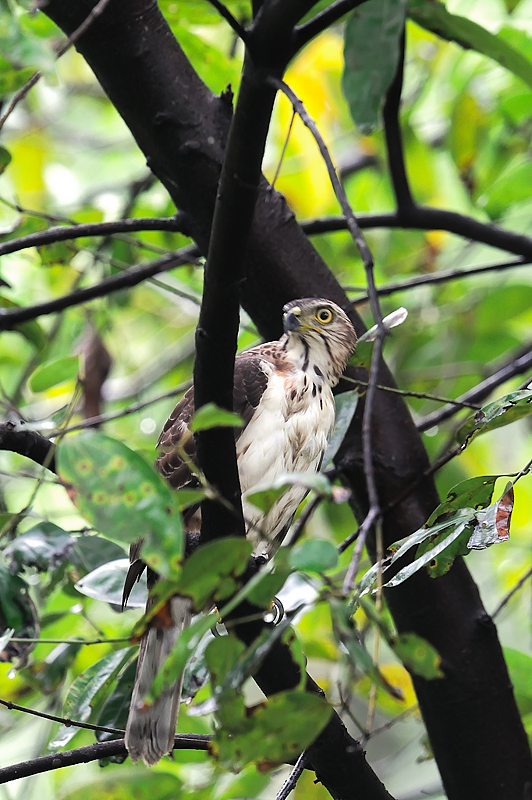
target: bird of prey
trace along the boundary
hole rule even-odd
[[[345,312],[334,303],[325,299],[307,298],[292,301],[283,308],[284,335],[277,341],[262,344],[236,356],[234,378],[234,409],[243,419],[243,427],[235,431],[237,460],[247,534],[254,544],[255,554],[269,556],[282,542],[298,506],[307,492],[304,486],[291,485],[266,514],[247,500],[256,485],[272,483],[281,474],[318,471],[334,424],[335,410],[332,389],[338,382],[356,343],[355,331]],[[161,694],[152,706],[142,706],[143,698],[183,629],[190,623],[192,608],[190,599],[177,596],[170,601],[171,623],[166,627],[148,629],[141,642],[137,671],[125,737],[126,746],[134,763],[141,759],[149,767],[172,750],[179,706],[182,678]],[[164,426],[157,445],[160,451],[156,467],[174,489],[197,485],[195,477],[179,454],[179,444],[183,443],[187,455],[194,461],[194,442],[188,427],[194,413],[194,394],[191,388],[180,400]],[[144,568],[140,556],[141,544],[131,546],[131,565],[125,589],[125,598]],[[188,531],[200,529],[200,512],[193,509],[183,517]],[[148,571],[148,587],[156,581],[156,575]]]

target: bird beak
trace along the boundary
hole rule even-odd
[[[298,331],[301,329],[302,325],[300,318],[301,310],[296,306],[289,311],[285,314],[283,324],[285,333],[288,333],[294,331]]]

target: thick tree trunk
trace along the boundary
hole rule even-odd
[[[458,560],[448,574],[434,581],[422,572],[388,593],[387,598],[399,631],[413,631],[429,640],[441,654],[445,679],[434,681],[415,680],[419,703],[449,799],[521,800],[532,791],[532,766],[528,744],[519,717],[495,627],[483,607],[475,585],[464,563]],[[178,208],[190,216],[190,232],[204,253],[208,250],[213,209],[231,114],[230,96],[215,97],[198,78],[153,2],[146,0],[112,0],[76,44],[131,131],[154,173],[167,188]],[[301,230],[284,200],[262,181],[248,252],[246,280],[242,287],[242,303],[266,338],[276,338],[280,332],[280,310],[285,301],[304,296],[326,296],[348,310],[359,332],[363,328],[334,277]],[[384,507],[420,477],[428,464],[426,452],[401,397],[379,391],[373,412],[373,447],[379,496]],[[439,501],[432,479],[425,479],[383,519],[386,546],[412,532],[424,522]],[[367,502],[360,443],[360,409],[340,455],[358,507],[364,509]],[[83,21],[94,4],[93,0],[49,0],[44,10],[68,35]],[[378,382],[394,384],[384,364]]]

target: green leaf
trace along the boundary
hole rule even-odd
[[[241,428],[243,425],[243,419],[237,414],[218,407],[215,404],[209,403],[197,410],[193,417],[189,426],[190,431],[194,432],[219,427],[232,427]]]
[[[0,96],[8,95],[15,92],[23,86],[32,76],[35,70],[28,67],[20,69],[15,68],[4,59],[0,57]]]
[[[530,679],[532,672],[532,655],[512,648],[504,647],[504,654],[510,676],[514,689],[515,698],[521,714],[532,714],[532,683]]]
[[[78,581],[75,585],[76,590],[86,596],[118,606],[122,604],[122,595],[125,581],[130,565],[129,559],[123,558],[101,565]],[[145,606],[148,595],[145,583],[135,582],[127,603],[128,608],[141,608]]]
[[[183,567],[182,574],[177,586],[178,593],[193,598],[195,608],[200,611],[205,607],[208,601],[218,602],[234,594],[239,587],[239,578],[246,568],[248,559],[252,551],[252,544],[243,538],[237,537],[232,538],[228,537],[208,543],[198,548],[186,561]]]
[[[39,366],[32,374],[29,379],[29,385],[32,392],[36,393],[45,391],[65,381],[74,380],[77,378],[79,366],[79,356],[68,356]]]
[[[428,680],[437,679],[445,676],[440,667],[441,660],[439,655],[433,646],[423,638],[413,633],[405,633],[399,635],[393,639],[391,645],[393,650],[408,670]]]
[[[223,768],[239,771],[248,763],[255,762],[260,771],[268,770],[295,758],[311,743],[325,726],[329,720],[332,710],[325,700],[319,696],[300,691],[289,691],[274,695],[265,702],[247,711],[247,716],[240,718],[236,715],[233,729],[226,726],[217,730],[212,746],[212,752]]]
[[[48,654],[42,667],[37,671],[35,676],[38,680],[41,690],[46,694],[51,694],[57,691],[59,687],[65,679],[69,669],[83,645],[74,643],[61,643]]]
[[[345,63],[342,85],[354,122],[364,134],[370,133],[378,124],[378,114],[386,92],[396,73],[399,55],[399,42],[404,24],[406,0],[370,0],[357,9],[350,18],[346,26],[344,55]]]
[[[5,170],[11,161],[12,157],[8,150],[0,146],[0,174],[2,174]]]
[[[331,497],[331,486],[330,482],[326,476],[320,473],[295,472],[281,475],[273,481],[263,484],[257,485],[252,493],[246,495],[246,500],[261,509],[264,513],[268,513],[275,503],[290,486],[303,486],[310,490],[314,491],[321,496],[327,497]]]
[[[336,567],[338,563],[338,551],[334,544],[330,541],[318,539],[311,539],[297,545],[291,549],[290,556],[290,565],[294,570],[298,570],[314,572],[322,572],[328,569],[332,569]]]
[[[452,41],[466,49],[473,49],[497,62],[532,87],[532,63],[500,36],[494,35],[472,20],[449,12],[443,3],[432,0],[409,0],[408,7],[408,16],[419,25],[448,41]]]
[[[353,418],[358,403],[359,395],[357,390],[351,390],[335,396],[335,425],[323,458],[321,471],[324,471],[331,463],[335,457],[342,443]]]
[[[91,572],[103,564],[124,558],[125,554],[124,546],[120,546],[108,540],[96,535],[89,535],[85,534],[75,540],[75,544],[71,556],[71,562],[80,572],[85,573]]]
[[[175,800],[182,795],[182,782],[177,776],[166,772],[149,771],[141,772],[137,769],[131,768],[121,770],[108,776],[97,778],[79,785],[74,789],[61,794],[61,800],[79,800],[80,796],[85,800],[149,800]]]
[[[20,535],[7,546],[4,551],[4,556],[11,561],[12,566],[19,572],[25,567],[32,567],[42,572],[55,568],[67,559],[75,543],[75,538],[61,528],[50,522],[42,522]]]
[[[226,635],[213,639],[205,650],[205,657],[208,668],[211,675],[211,679],[214,687],[219,687],[223,684],[226,677],[233,669],[237,660],[246,649],[245,645],[241,642],[233,635]]]
[[[179,576],[184,550],[184,538],[181,518],[176,508],[173,493],[160,475],[138,454],[119,441],[99,432],[91,431],[63,439],[59,444],[57,454],[58,473],[76,507],[102,535],[116,542],[131,543],[143,538],[142,557],[147,564],[164,577]]]
[[[97,694],[106,687],[110,686],[114,677],[133,655],[134,648],[128,647],[108,654],[80,674],[72,684],[66,698],[62,714],[67,718],[82,721],[87,721],[97,703]],[[54,750],[65,746],[79,730],[70,726],[61,725],[49,747]]]
[[[42,350],[47,345],[48,341],[47,337],[40,325],[36,320],[31,320],[14,326],[14,330],[18,332],[31,344],[38,350]],[[11,309],[16,308],[20,308],[20,305],[0,295],[0,308]]]
[[[461,508],[470,507],[477,509],[486,507],[491,503],[495,482],[501,475],[488,475],[486,476],[480,476],[468,479],[457,484],[450,489],[444,502],[438,506],[429,518],[426,525],[431,526],[437,522],[443,515]]]
[[[474,436],[510,424],[531,414],[532,410],[532,390],[523,390],[511,393],[489,404],[478,411],[460,428],[457,434],[457,441],[464,446],[468,445]]]

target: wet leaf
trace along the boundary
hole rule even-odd
[[[218,407],[214,404],[208,403],[196,411],[188,428],[193,432],[219,427],[232,427],[241,428],[243,425],[243,419],[237,414]]]
[[[481,550],[485,549],[493,544],[509,540],[509,529],[514,502],[514,493],[513,486],[509,482],[501,498],[486,509],[479,512],[476,516],[476,524],[467,544],[469,549]]]
[[[29,379],[29,385],[31,390],[36,393],[45,391],[65,381],[71,380],[75,380],[78,374],[79,364],[79,356],[68,356],[39,366],[32,374]]]
[[[130,564],[129,559],[123,558],[103,564],[79,580],[75,585],[76,590],[86,596],[118,606],[122,604],[122,595],[126,577]],[[129,596],[127,604],[127,608],[144,608],[148,595],[145,581],[135,583]]]
[[[162,478],[144,459],[121,442],[102,433],[93,431],[62,439],[57,452],[58,474],[78,509],[102,535],[114,541],[129,544],[143,538],[142,557],[147,564],[164,577],[179,575],[184,551],[184,540],[181,518],[175,506],[173,494]]]
[[[378,124],[378,114],[387,90],[393,79],[397,68],[399,53],[399,42],[404,24],[406,0],[370,0],[357,9],[350,18],[346,26],[344,55],[345,65],[342,80],[342,85],[354,122],[364,134],[370,133]]]

